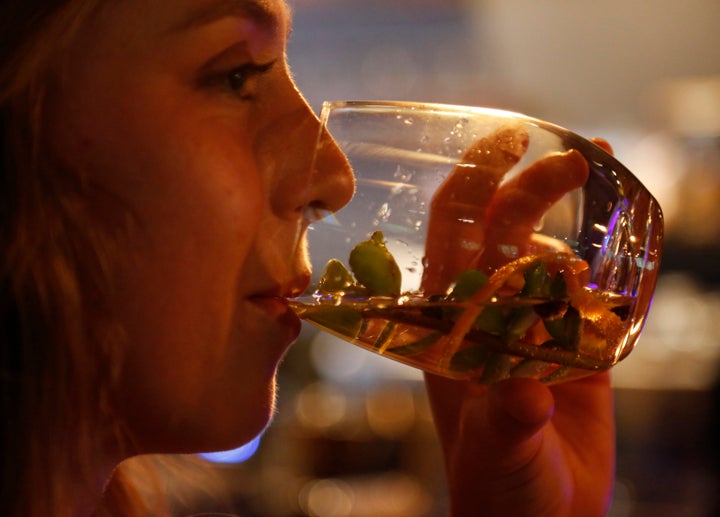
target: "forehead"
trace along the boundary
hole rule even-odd
[[[289,23],[289,8],[283,0],[170,0],[169,4],[175,5],[177,9],[176,28],[182,30],[204,25],[228,17],[242,17],[251,19],[267,29],[280,29]]]
[[[109,2],[102,5],[90,31],[94,29],[96,37],[106,34],[119,33],[125,41],[140,40],[149,37],[160,37],[188,32],[204,27],[225,19],[235,18],[248,20],[264,30],[276,34],[287,34],[290,30],[290,9],[284,0],[124,0],[117,2]]]

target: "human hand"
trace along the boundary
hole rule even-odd
[[[609,374],[605,372],[590,377],[549,387],[533,379],[512,378],[490,386],[426,375],[427,388],[438,433],[444,454],[452,517],[503,516],[511,515],[592,517],[605,515],[610,501],[614,470],[614,425]]]
[[[550,387],[531,379],[509,379],[489,386],[426,375],[429,398],[444,455],[453,517],[506,515],[559,516],[600,516],[606,513],[613,481],[614,465],[614,422],[609,373],[604,373]],[[498,187],[505,173],[520,160],[527,147],[527,134],[507,127],[477,142],[462,161],[477,167],[457,167],[436,193],[432,205],[423,286],[429,294],[444,292],[457,273],[470,267],[492,270],[513,258],[507,255],[508,250],[519,256],[558,245],[534,239],[532,228],[550,206],[568,191],[581,185],[587,180],[588,170],[583,157],[577,152],[558,153],[539,160],[517,176]],[[611,151],[606,142],[598,140],[597,144]],[[448,246],[449,242],[463,242],[462,246]]]

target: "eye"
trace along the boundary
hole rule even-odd
[[[230,72],[227,79],[228,85],[230,89],[237,92],[242,91],[245,87],[250,75],[244,67],[243,68],[237,69]]]
[[[275,63],[275,61],[263,64],[248,63],[233,69],[228,72],[225,79],[226,86],[235,94],[243,98],[248,98],[252,97],[251,85],[252,79],[269,71]]]

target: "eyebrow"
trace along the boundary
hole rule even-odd
[[[271,9],[266,0],[210,0],[199,2],[184,15],[180,22],[173,26],[172,31],[186,31],[209,24],[227,17],[246,17],[250,18],[263,27],[269,29],[275,28],[279,23],[278,14]],[[289,16],[287,6],[280,14]]]

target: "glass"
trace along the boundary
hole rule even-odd
[[[491,383],[511,376],[532,377],[551,384],[612,367],[632,351],[648,314],[661,256],[663,221],[659,204],[640,182],[598,141],[592,142],[555,125],[515,113],[481,108],[419,103],[415,102],[325,102],[321,113],[322,131],[317,145],[328,145],[328,133],[347,157],[356,178],[356,193],[347,207],[313,224],[307,233],[314,274],[311,289],[292,303],[303,320],[361,347],[412,366],[447,377]]]

